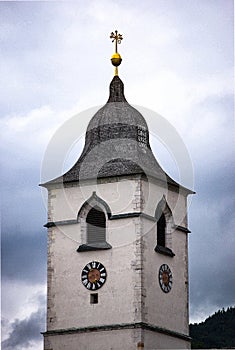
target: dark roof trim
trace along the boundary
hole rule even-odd
[[[104,250],[111,249],[112,247],[108,242],[104,241],[105,242],[99,242],[95,243],[95,242],[91,244],[83,244],[78,247],[77,252],[95,251],[100,250]]]
[[[179,225],[175,225],[175,229],[186,233],[191,233],[191,231],[187,228]]]
[[[96,184],[101,182],[102,184],[104,179],[105,180],[112,179],[126,178],[140,176],[142,180],[149,181],[151,182],[165,185],[165,182],[158,178],[154,176],[149,174],[147,175],[143,172],[137,172],[139,173],[134,173],[119,175],[112,175],[104,176],[96,178],[92,178],[82,179],[78,181],[73,180],[69,181],[68,180],[64,181],[62,176],[44,183],[38,185],[42,187],[49,188],[53,187],[55,188],[66,187],[72,184],[86,185],[86,183],[89,184],[94,182],[94,179]],[[196,192],[183,186],[179,184],[173,180],[168,176],[167,175],[168,180],[167,181],[168,188],[173,191],[178,193],[182,190],[183,191],[188,195],[193,194],[197,193]]]
[[[123,219],[128,218],[139,217],[141,214],[141,212],[133,212],[131,213],[115,214],[110,217],[110,220]]]
[[[162,247],[164,246],[157,245],[154,250],[155,250],[155,252],[162,254],[167,256],[174,257],[175,255],[171,249],[167,247]]]
[[[72,219],[70,220],[65,220],[53,222],[47,222],[44,226],[44,227],[49,228],[57,226],[70,225],[79,223],[77,221],[77,220]]]

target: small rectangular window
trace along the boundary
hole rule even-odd
[[[90,294],[90,304],[98,304],[98,293],[93,293],[95,294]]]
[[[140,147],[146,148],[147,146],[147,130],[144,128],[140,126],[138,126],[137,129],[137,136],[138,142]]]

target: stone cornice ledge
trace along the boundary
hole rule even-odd
[[[157,221],[156,218],[150,215],[140,212],[129,212],[131,213],[113,214],[115,215],[110,214],[109,219],[110,220],[126,219],[127,218],[142,217],[148,219],[148,220],[156,222]],[[65,220],[53,222],[54,221],[48,222],[43,226],[47,228],[58,226],[65,225],[71,225],[78,224],[78,220],[76,219],[72,219],[68,220]],[[191,232],[188,228],[178,225],[174,225],[174,228],[177,230],[187,233],[191,233]]]
[[[110,214],[108,218],[110,219],[108,220],[113,220],[124,219],[129,218],[140,217],[140,216],[148,219],[152,221],[156,221],[156,218],[153,217],[147,214],[140,212],[129,212],[131,213],[113,214],[115,215]],[[71,225],[78,224],[78,220],[76,219],[72,219],[68,220],[65,220],[53,222],[54,221],[48,222],[43,226],[47,228],[58,226],[65,225]]]
[[[155,332],[164,334],[172,337],[177,338],[188,341],[191,341],[191,337],[187,335],[177,332],[160,327],[143,322],[139,322],[137,323],[129,323],[117,324],[107,325],[95,326],[76,328],[59,329],[55,330],[49,330],[45,332],[40,332],[45,336],[63,335],[66,334],[85,333],[103,331],[117,330],[126,329],[133,329],[140,328]]]

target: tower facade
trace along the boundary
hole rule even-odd
[[[165,173],[156,160],[150,148],[148,127],[143,116],[125,100],[124,87],[119,75],[115,75],[110,85],[110,93],[108,101],[92,118],[87,128],[85,144],[82,154],[75,164],[66,174],[43,185],[48,189],[48,282],[47,309],[47,329],[44,335],[44,350],[59,350],[148,349],[190,349],[190,339],[188,335],[188,259],[187,196],[192,192],[178,184]]]

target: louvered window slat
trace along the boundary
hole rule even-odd
[[[87,225],[87,243],[104,242],[105,242],[106,238],[105,236],[106,220],[104,212],[99,208],[97,207],[93,207],[89,212],[86,219]]]

